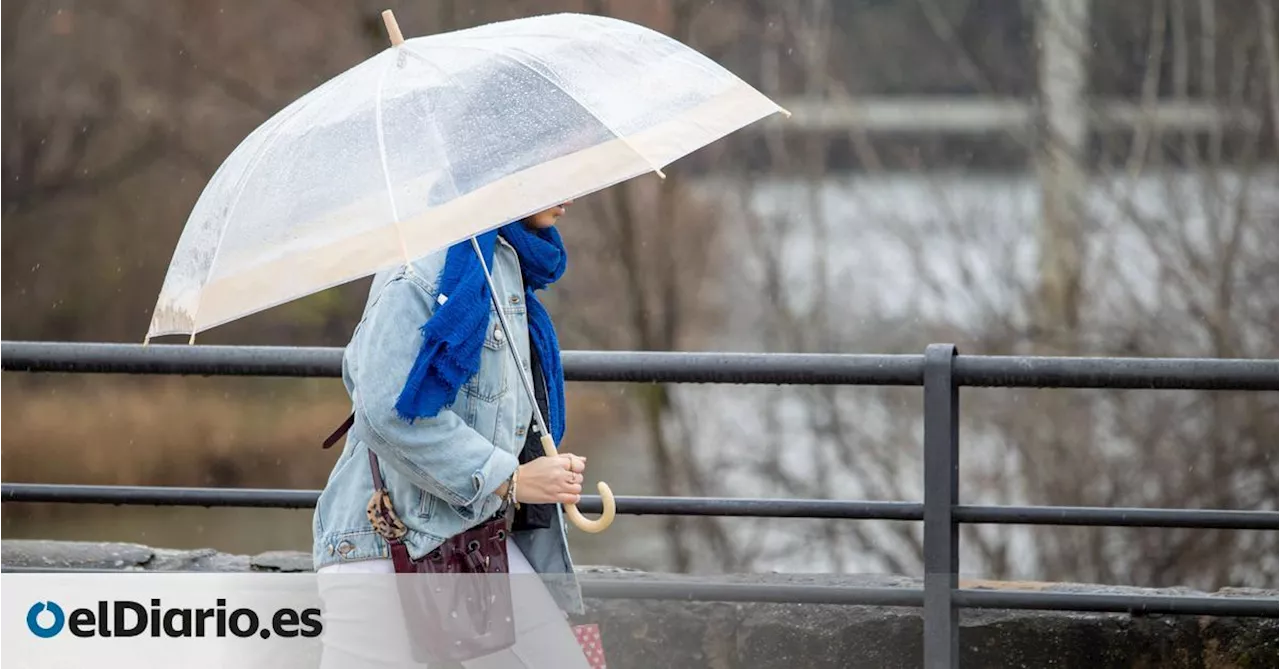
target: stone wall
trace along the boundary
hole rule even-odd
[[[603,599],[587,599],[587,611],[580,621],[599,623],[611,669],[708,667],[713,669],[826,667],[911,668],[922,665],[922,624],[919,609],[895,607]],[[1020,611],[962,611],[960,639],[962,667],[1019,668],[1074,667],[1090,668],[1252,669],[1277,666],[1277,619]],[[40,541],[2,541],[3,567],[77,568],[170,571],[309,571],[312,563],[307,553],[273,552],[254,556],[228,555],[209,550],[191,551],[167,550],[138,545]],[[761,574],[720,577],[716,580],[752,583],[800,582],[881,587],[919,587],[916,578]],[[1083,592],[1142,592],[1154,594],[1199,594],[1184,590],[1157,590],[1065,584],[971,582],[964,586]],[[584,583],[612,580],[696,580],[689,576],[649,574],[602,567],[582,567]],[[1215,593],[1220,596],[1276,596],[1276,591],[1237,589]]]

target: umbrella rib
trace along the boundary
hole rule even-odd
[[[597,120],[613,135],[651,167],[660,177],[665,178],[663,171],[646,156],[625,136],[616,131],[606,120],[570,90],[552,79],[544,73],[524,62],[500,51],[478,46],[473,44],[451,43],[450,47],[470,48],[504,58],[533,73],[564,93],[591,116]],[[406,52],[426,62],[431,63],[430,59],[414,50],[402,45]],[[521,49],[520,52],[541,63],[542,61],[532,54]],[[430,49],[430,45],[423,45]]]
[[[203,300],[203,291],[214,272],[232,217],[237,209],[250,177],[261,163],[262,159],[281,136],[283,128],[296,119],[303,109],[303,105],[299,105],[286,117],[282,118],[270,131],[269,135],[252,158],[250,164],[241,176],[236,188],[236,194],[227,210],[217,244],[215,245],[208,269],[200,292],[197,296],[195,306],[191,313],[192,322],[189,343],[193,345],[196,334],[199,329],[197,317]]]
[[[431,125],[441,145],[441,153],[445,163],[444,175],[449,181],[455,195],[459,193],[454,173],[451,158],[443,140],[443,134],[440,130],[434,115],[430,115]],[[397,48],[402,52],[417,58],[429,66],[434,68],[451,81],[458,83],[452,74],[421,54],[415,52],[402,42]],[[412,272],[412,267],[406,245],[404,251],[406,258],[406,265]],[[402,231],[397,224],[397,231],[401,236],[402,244],[405,244]]]
[[[388,163],[383,122],[382,95],[387,73],[396,60],[388,59],[387,65],[383,69],[379,76],[375,98],[375,133],[378,144],[379,155],[387,191],[393,226],[397,233],[405,263],[410,263],[406,240],[400,225],[398,210]]]

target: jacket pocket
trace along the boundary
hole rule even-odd
[[[428,520],[435,515],[435,507],[437,502],[437,498],[424,490],[418,489],[418,501],[415,511],[417,517],[422,520]]]
[[[463,391],[472,398],[491,403],[496,403],[506,395],[509,387],[507,376],[510,354],[508,341],[496,316],[491,313],[484,343],[481,350],[479,371],[463,385]]]

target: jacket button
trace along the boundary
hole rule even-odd
[[[337,548],[337,552],[344,557],[350,553],[355,548],[353,544],[348,541],[344,540],[339,544]]]
[[[495,329],[494,336],[495,340],[500,342],[504,340],[504,332],[500,329]]]
[[[335,551],[334,546],[330,543],[327,547],[327,552],[329,555],[333,555]]]
[[[520,297],[517,295],[511,295],[509,299],[510,303],[513,304],[519,304],[520,302]]]

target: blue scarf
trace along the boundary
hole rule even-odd
[[[472,243],[468,240],[450,247],[437,285],[445,300],[421,328],[423,343],[396,404],[397,413],[405,420],[434,416],[442,408],[453,402],[460,387],[479,371],[481,353],[492,311],[490,291]],[[530,345],[537,353],[547,387],[548,425],[556,442],[560,444],[565,428],[563,377],[559,345],[551,319],[534,294],[560,278],[566,269],[567,255],[558,231],[554,228],[534,230],[516,221],[477,237],[487,265],[493,272],[493,257],[497,236],[501,235],[518,253],[526,298]]]

